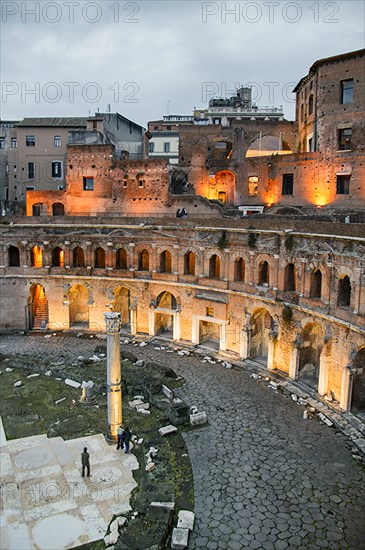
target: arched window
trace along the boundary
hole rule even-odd
[[[259,279],[258,281],[259,285],[264,285],[262,284],[268,285],[269,283],[269,265],[267,261],[264,261],[260,263],[259,268]]]
[[[64,252],[60,247],[56,247],[52,252],[52,267],[64,267]]]
[[[116,256],[116,269],[127,269],[127,253],[125,249],[123,248],[121,248],[117,251]]]
[[[164,292],[160,293],[156,300],[156,304],[158,308],[177,309],[177,302],[175,297],[172,293],[168,292]]]
[[[171,272],[171,265],[172,263],[171,258],[171,254],[170,252],[166,250],[161,253],[160,258],[160,272],[172,273]]]
[[[351,294],[351,284],[349,276],[345,275],[339,279],[338,296],[337,306],[350,306]]]
[[[42,249],[38,246],[37,245],[32,248],[31,253],[31,263],[32,267],[42,267],[43,262],[42,257]]]
[[[187,275],[195,275],[195,254],[192,252],[187,252],[184,257],[184,274]]]
[[[75,247],[73,251],[73,267],[84,267],[84,252],[82,248],[80,247]]]
[[[310,115],[313,114],[314,104],[314,97],[312,93],[309,98],[308,110],[308,114]]]
[[[284,291],[295,291],[296,289],[296,271],[295,266],[293,263],[289,263],[285,268],[284,277]]]
[[[96,248],[94,256],[94,267],[97,268],[105,268],[105,252],[103,248],[101,247],[97,247],[99,248]]]
[[[32,215],[35,216],[39,216],[41,215],[41,211],[42,209],[43,203],[35,203],[37,204],[33,204],[32,209]]]
[[[304,104],[302,104],[300,108],[300,121],[303,122],[304,120]]]
[[[244,261],[242,257],[240,257],[235,260],[234,269],[234,281],[244,281],[245,273],[245,265]]]
[[[310,297],[313,298],[321,298],[322,290],[322,274],[320,270],[321,269],[317,269],[312,272],[311,276],[310,289]]]
[[[216,255],[212,255],[209,261],[209,277],[219,279],[220,277],[220,258]]]
[[[63,216],[64,214],[64,205],[61,203],[54,203],[52,206],[52,212],[53,216]]]
[[[141,271],[149,271],[149,254],[147,250],[144,249],[139,253],[138,258],[138,270]]]
[[[20,255],[19,250],[18,248],[14,246],[10,246],[8,250],[8,264],[11,268],[12,267],[20,266]]]

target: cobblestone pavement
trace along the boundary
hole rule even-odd
[[[238,369],[226,369],[220,364],[203,363],[201,357],[185,357],[154,350],[153,345],[137,349],[128,344],[127,349],[136,352],[140,358],[153,359],[172,367],[187,381],[179,391],[180,396],[208,414],[209,425],[184,434],[194,471],[196,524],[189,540],[189,549],[263,549],[267,550],[300,549],[304,550],[326,548],[333,550],[365,549],[364,494],[365,480],[364,465],[352,459],[352,443],[342,434],[316,420],[303,420],[303,409],[290,399],[268,387],[267,381],[251,379],[249,371]],[[76,340],[61,336],[46,340],[42,337],[7,336],[0,339],[0,352],[36,354],[55,360],[61,353],[67,360],[94,349],[96,341],[87,339]]]

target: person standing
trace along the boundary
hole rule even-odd
[[[127,426],[124,431],[123,438],[123,439],[125,446],[125,453],[129,454],[129,446],[131,438],[131,432]]]
[[[87,477],[90,477],[90,456],[88,452],[86,446],[81,454],[82,472],[82,477],[84,477],[85,471],[85,466],[87,470]]]
[[[117,432],[118,441],[117,444],[117,450],[119,450],[119,448],[123,449],[123,441],[124,429],[122,424],[118,427]]]

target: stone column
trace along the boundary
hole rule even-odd
[[[298,339],[293,342],[293,346],[291,350],[290,358],[289,373],[289,377],[294,380],[298,379],[299,368],[300,350],[300,342]]]
[[[351,402],[353,383],[353,372],[350,371],[350,367],[346,367],[343,371],[342,378],[341,390],[340,403],[340,407],[345,411],[350,411],[351,407]]]
[[[220,326],[220,351],[225,351],[227,343],[226,342],[226,323],[222,323]]]
[[[250,331],[249,325],[250,324],[246,324],[242,329],[241,333],[240,354],[240,359],[247,359],[249,356]]]
[[[175,314],[173,316],[173,340],[180,340],[181,328],[180,320],[181,314],[181,310],[177,310]]]
[[[150,306],[148,313],[149,313],[149,335],[151,336],[155,336],[155,309]]]
[[[249,279],[249,284],[254,286],[258,283],[257,282],[255,279],[255,252],[253,251],[249,251],[250,259],[249,265],[250,273]]]
[[[117,439],[117,428],[122,422],[122,398],[121,375],[120,350],[120,336],[121,314],[117,312],[109,312],[104,314],[106,326],[107,340],[107,386],[108,408],[108,423],[107,440],[114,443]]]
[[[66,240],[65,239],[64,244],[65,248],[63,249],[64,255],[64,267],[67,269],[69,269],[71,265],[71,258],[70,241]]]
[[[330,363],[330,356],[326,354],[326,350],[323,350],[320,359],[319,377],[318,388],[318,393],[323,396],[327,393],[328,387],[328,375]]]
[[[172,258],[172,273],[176,275],[179,275],[179,247],[180,249],[179,245],[175,245],[177,244],[173,245],[174,251],[174,255]],[[182,269],[181,273],[185,272],[184,271],[182,265]]]
[[[115,254],[113,251],[113,242],[107,242],[107,248],[108,246],[106,253],[106,259],[105,266],[107,270],[113,270],[115,266]]]
[[[268,370],[275,370],[275,350],[277,339],[277,338],[276,334],[269,334],[268,347],[268,357],[267,366]]]
[[[195,315],[193,315],[192,320],[192,343],[195,344],[199,344],[199,318]]]

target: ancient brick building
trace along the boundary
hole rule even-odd
[[[180,129],[180,163],[187,171],[189,181],[198,194],[233,205],[262,206],[266,208],[295,206],[309,210],[319,206],[329,209],[364,209],[365,201],[363,182],[365,178],[364,163],[365,96],[364,49],[316,61],[306,77],[302,78],[296,87],[296,122],[268,120],[241,120],[239,116],[226,127],[221,125],[201,126],[185,126]]]
[[[112,146],[69,146],[67,158],[66,190],[27,194],[27,217],[8,217],[0,226],[1,330],[105,331],[103,312],[120,311],[124,328],[132,334],[161,335],[166,338],[192,345],[205,345],[240,359],[251,358],[291,379],[300,380],[344,410],[365,411],[365,359],[364,224],[331,222],[327,212],[347,212],[363,208],[361,171],[363,150],[359,143],[352,150],[325,150],[329,141],[342,129],[329,122],[327,135],[324,116],[319,125],[316,150],[303,152],[297,123],[284,121],[233,121],[226,126],[181,127],[180,164],[196,194],[172,194],[166,160],[115,160]],[[243,219],[223,217],[212,199],[229,204],[264,205],[267,214]],[[354,80],[353,98],[357,97],[357,76],[351,70],[360,53],[339,56],[340,78],[333,76],[333,86],[342,89],[344,63],[348,63],[348,80]],[[270,215],[271,210],[285,214],[285,207],[299,213],[317,212],[316,216],[289,217]],[[278,155],[260,156],[263,144],[275,143]],[[188,205],[189,218],[176,220],[175,211]],[[336,66],[337,60],[322,60],[314,69]],[[310,84],[303,81],[298,86],[299,98],[303,87]],[[351,94],[346,86],[345,96],[349,102]]]
[[[319,392],[337,400],[345,410],[350,407],[354,395],[355,408],[364,398],[357,396],[364,381],[363,361],[364,355],[363,323],[365,312],[364,273],[363,269],[364,241],[360,238],[362,226],[344,225],[335,232],[332,224],[317,223],[312,233],[281,223],[273,230],[271,222],[258,224],[261,229],[248,229],[248,222],[221,224],[225,229],[193,224],[181,227],[166,220],[163,226],[140,226],[137,222],[96,224],[90,219],[75,218],[72,224],[33,223],[29,217],[28,222],[2,226],[1,272],[2,276],[2,329],[104,330],[103,311],[121,311],[124,325],[132,332],[153,335],[163,333],[165,337],[197,344],[207,342],[218,350],[233,352],[239,358],[252,357],[265,362],[268,369],[276,369],[295,379],[300,378]]]

